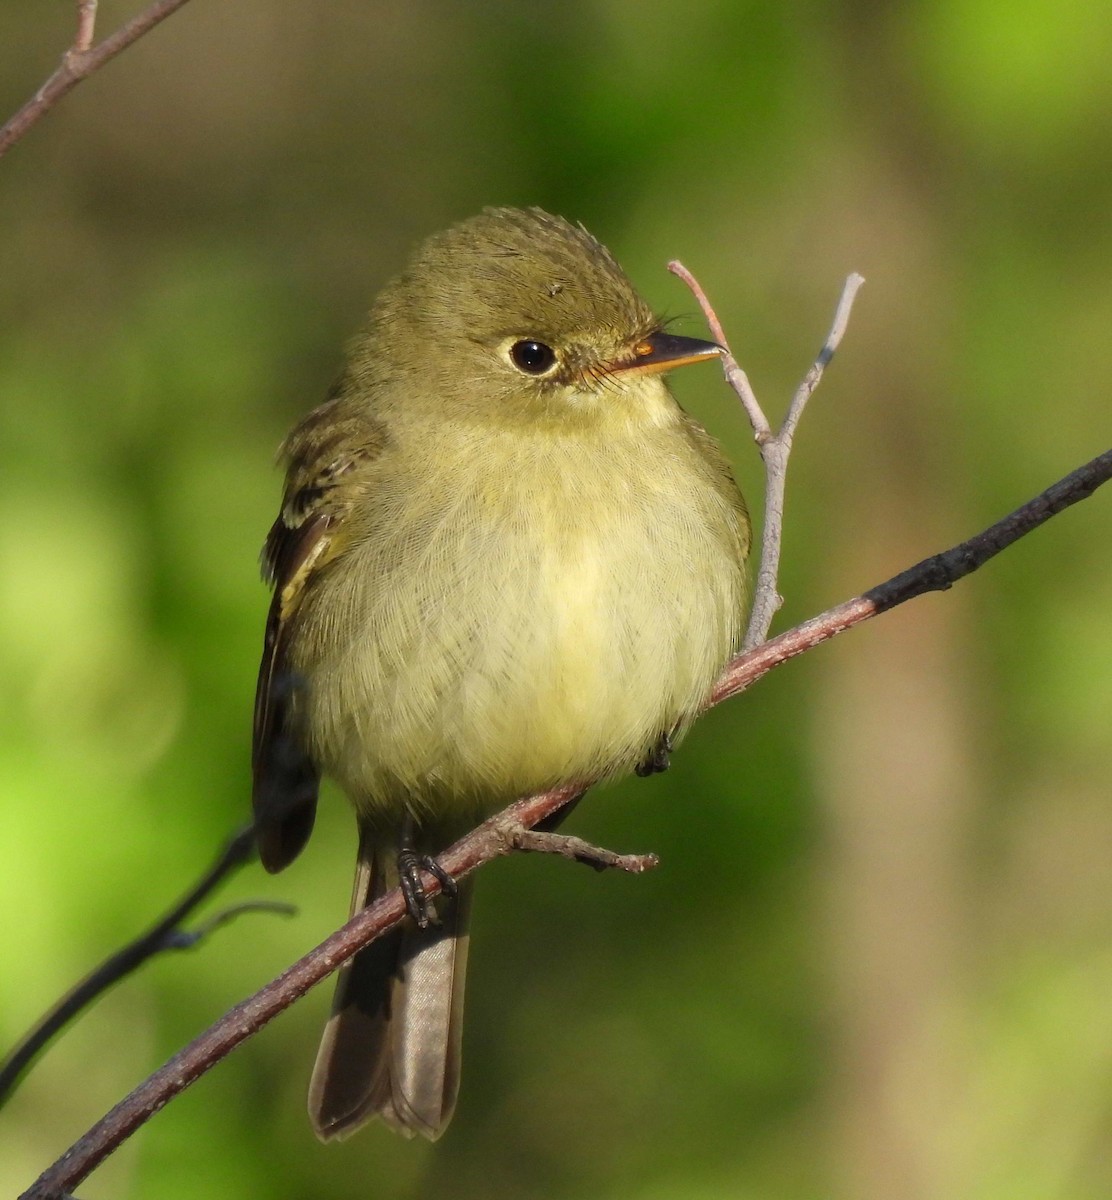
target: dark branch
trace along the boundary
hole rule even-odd
[[[236,1006],[118,1104],[38,1179],[24,1195],[25,1200],[55,1200],[59,1193],[71,1190],[152,1115],[240,1044],[325,978],[369,942],[401,921],[407,912],[400,887],[395,889],[356,915],[347,924],[254,995]],[[461,878],[484,862],[512,852],[517,834],[550,816],[583,793],[583,784],[570,784],[545,794],[520,800],[486,822],[446,851],[438,861],[452,878]],[[420,879],[429,898],[441,893],[441,882],[426,871]]]
[[[160,1108],[364,946],[403,919],[406,905],[398,888],[355,916],[340,930],[257,993],[238,1005],[126,1097],[32,1185],[20,1200],[52,1200],[79,1184],[98,1164]],[[776,666],[875,615],[931,590],[944,590],[1057,513],[1088,496],[1112,477],[1112,452],[1108,450],[980,534],[913,567],[865,593],[734,659],[727,668],[712,695],[711,706],[739,693]],[[518,801],[477,828],[442,855],[439,864],[453,879],[463,877],[482,863],[513,851],[523,832],[549,818],[583,791],[581,782]],[[421,879],[428,895],[439,894],[441,883],[427,872]]]
[[[0,1066],[0,1108],[6,1102],[24,1072],[38,1054],[61,1029],[117,982],[156,954],[167,950],[191,948],[204,936],[242,911],[261,908],[289,910],[289,906],[262,905],[256,902],[237,906],[218,915],[194,931],[182,930],[181,924],[230,874],[253,857],[254,839],[251,827],[246,827],[232,838],[204,877],[164,916],[146,932],[104,961],[55,1005],[12,1051]]]
[[[1112,449],[1083,465],[981,533],[956,546],[921,561],[882,584],[807,621],[732,660],[713,691],[709,707],[742,692],[775,667],[870,618],[927,592],[945,590],[1061,511],[1086,498],[1112,477]]]

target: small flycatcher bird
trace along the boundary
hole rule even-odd
[[[556,785],[665,767],[668,750],[701,710],[722,667],[741,643],[750,526],[730,465],[708,433],[676,405],[662,372],[719,355],[716,344],[667,333],[607,250],[583,229],[541,211],[500,207],[429,238],[378,298],[331,397],[293,429],[281,451],[287,470],[284,502],[263,551],[264,574],[274,588],[257,691],[253,747],[255,824],[263,865],[278,872],[296,857],[310,836],[321,775],[335,779],[355,805],[360,835],[353,912],[402,881],[413,917],[343,967],[310,1088],[309,1113],[320,1138],[342,1137],[375,1115],[406,1135],[439,1136],[451,1118],[458,1088],[470,880],[447,892],[434,912],[419,890],[419,868],[478,819],[515,799]]]

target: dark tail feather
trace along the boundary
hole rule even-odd
[[[452,1117],[458,1091],[471,880],[464,880],[454,901],[442,900],[438,907],[442,924],[421,931],[410,920],[361,951],[339,973],[331,1016],[322,1040],[310,1086],[309,1112],[316,1135],[325,1140],[345,1137],[376,1115],[402,1134],[438,1138]],[[395,847],[372,849],[370,836],[362,834],[352,907],[353,913],[396,885]]]

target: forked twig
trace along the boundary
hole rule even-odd
[[[774,433],[745,373],[731,351],[722,326],[705,292],[691,272],[678,261],[671,261],[667,268],[689,287],[704,313],[715,339],[724,349],[722,364],[727,381],[736,393],[750,421],[765,468],[765,489],[761,552],[750,618],[742,646],[743,650],[751,649],[766,641],[773,618],[783,602],[778,590],[778,575],[781,550],[787,467],[795,431],[808,401],[818,385],[846,330],[855,298],[865,278],[854,272],[846,279],[830,331],[816,359],[795,392],[779,430]]]

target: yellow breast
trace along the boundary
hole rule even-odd
[[[329,636],[295,648],[295,662],[308,683],[310,740],[315,758],[361,808],[488,807],[555,783],[625,772],[641,760],[662,732],[692,720],[741,635],[745,517],[737,499],[682,438],[662,432],[628,447],[505,437],[505,444],[457,445],[451,496],[424,486],[419,455],[384,473],[375,490],[375,515],[321,585],[335,589],[327,607],[346,611]],[[444,479],[442,444],[435,477]]]

